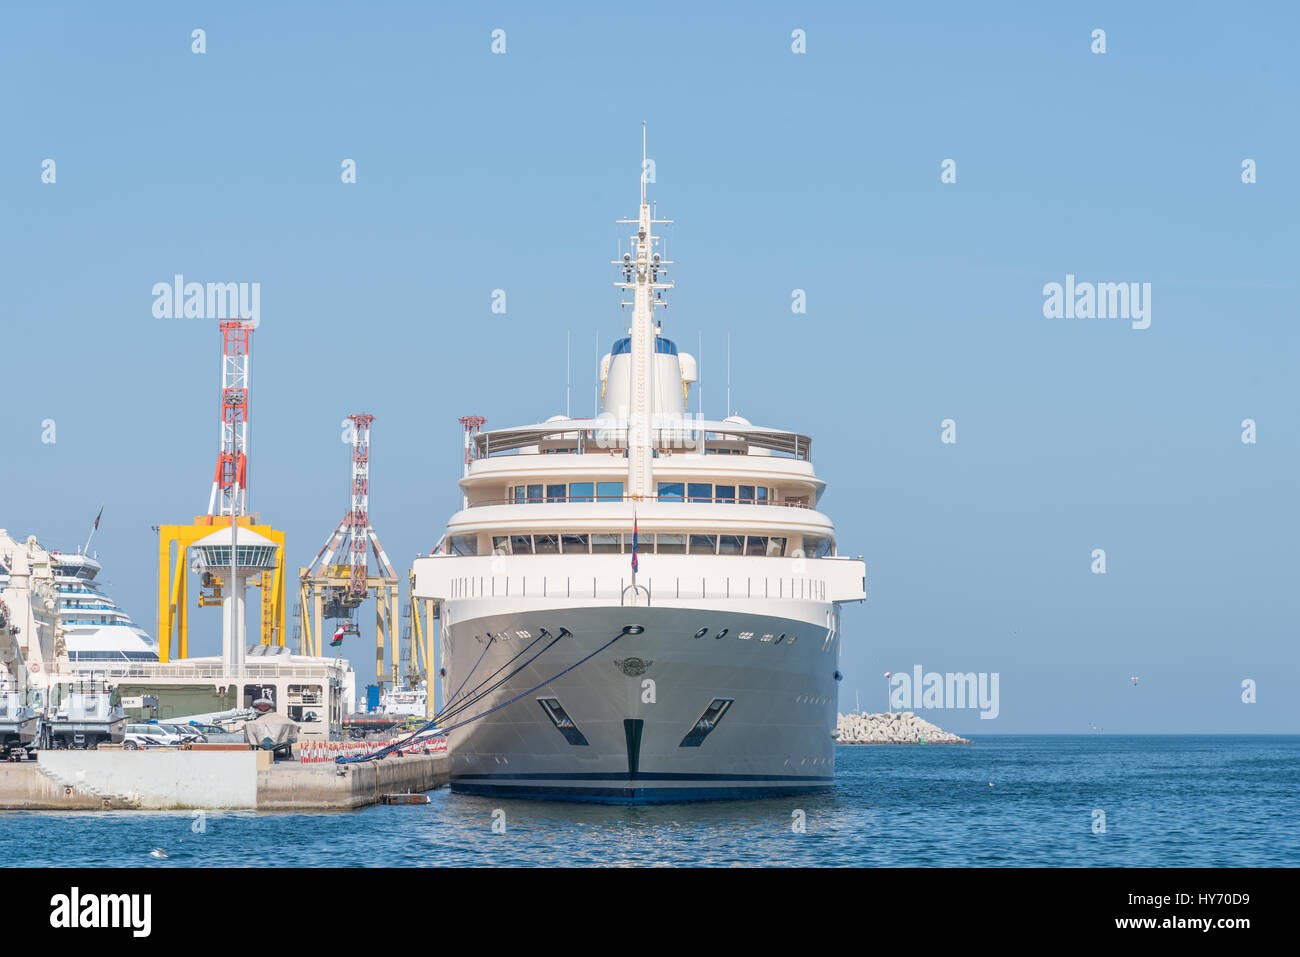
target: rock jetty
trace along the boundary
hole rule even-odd
[[[838,744],[971,744],[969,740],[944,731],[937,726],[916,716],[911,712],[896,712],[892,713],[863,713],[839,714],[837,722]]]

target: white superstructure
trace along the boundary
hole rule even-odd
[[[414,687],[401,690],[393,688],[383,695],[378,709],[384,714],[423,718],[427,717],[427,684],[423,680]]]
[[[472,438],[462,489],[466,506],[451,517],[435,554],[415,562],[415,595],[437,602],[442,670],[441,726],[448,729],[452,787],[469,792],[633,803],[795,793],[827,789],[833,781],[841,602],[865,599],[863,562],[839,556],[831,520],[817,508],[826,484],[813,472],[808,435],[753,425],[739,416],[713,422],[687,416],[689,389],[698,376],[695,360],[663,335],[654,314],[670,287],[643,185],[632,245],[618,263],[619,287],[630,295],[632,323],[601,363],[602,411],[596,420],[557,417],[535,425],[481,432]]]

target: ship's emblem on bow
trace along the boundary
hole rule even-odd
[[[637,657],[631,657],[623,659],[615,659],[614,664],[625,676],[632,677],[636,677],[642,675],[649,668],[653,665],[653,661],[641,659]]]

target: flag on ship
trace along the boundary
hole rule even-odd
[[[101,519],[103,510],[103,506],[102,505],[93,524],[92,531],[97,530]]]
[[[346,630],[346,625],[341,623],[334,634],[331,646],[336,646],[342,643]]]
[[[632,541],[632,570],[634,574],[638,571],[638,525],[636,517],[634,513],[634,527]]]

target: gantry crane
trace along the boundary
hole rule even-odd
[[[348,415],[352,433],[352,453],[350,507],[311,564],[300,571],[301,654],[321,656],[325,620],[337,620],[342,624],[333,634],[331,644],[338,646],[346,634],[359,635],[359,627],[353,615],[373,590],[376,600],[376,679],[380,684],[389,679],[397,686],[399,657],[394,628],[399,608],[399,581],[368,519],[370,448],[370,427],[375,417],[365,413]],[[385,649],[388,645],[394,649],[391,677],[385,676]],[[367,557],[372,550],[381,575],[368,575]]]

